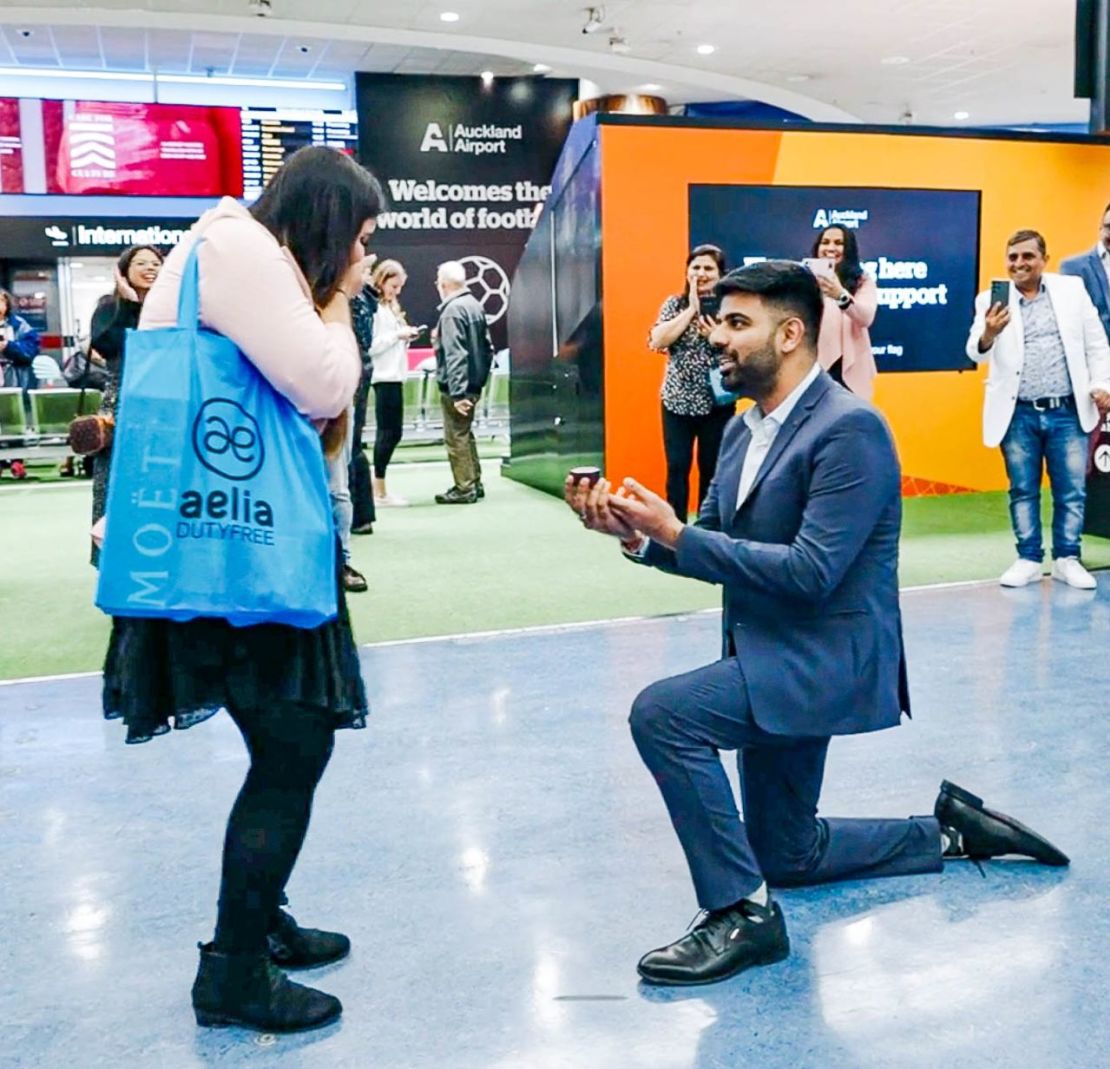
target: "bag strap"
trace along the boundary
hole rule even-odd
[[[198,239],[192,246],[183,269],[182,278],[179,291],[177,323],[177,327],[197,331],[199,327],[199,271],[198,252],[202,239]]]

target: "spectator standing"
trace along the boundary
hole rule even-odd
[[[368,262],[361,289],[353,298],[351,304],[352,324],[360,352],[362,372],[353,407],[352,451],[349,472],[349,482],[352,507],[352,535],[372,535],[376,511],[371,485],[370,466],[363,441],[373,369],[373,359],[370,352],[374,334],[374,319],[378,304],[378,295],[372,283],[373,257]]]
[[[0,289],[0,379],[5,387],[18,387],[26,391],[35,388],[36,383],[33,371],[33,362],[40,350],[40,337],[26,319],[16,313],[14,297],[8,291]]]
[[[1080,277],[1097,311],[1105,331],[1110,338],[1110,204],[1108,204],[1101,218],[1098,239],[1093,249],[1062,261],[1060,269],[1061,274]]]
[[[398,299],[408,279],[401,264],[395,260],[385,260],[375,268],[373,278],[374,287],[380,297],[374,320],[372,353],[376,425],[373,459],[373,495],[375,505],[383,507],[403,507],[409,504],[404,498],[389,493],[386,484],[386,472],[393,454],[403,435],[404,383],[408,373],[408,347],[420,333],[420,328],[410,326]]]
[[[477,403],[489,377],[493,359],[493,347],[482,306],[467,288],[464,265],[456,261],[448,261],[439,266],[436,285],[441,299],[435,346],[436,375],[441,395],[445,442],[454,481],[452,488],[434,497],[438,504],[472,504],[484,497],[477,446],[472,428]]]
[[[651,348],[668,356],[661,394],[663,439],[666,458],[666,498],[679,516],[686,518],[689,504],[689,480],[696,444],[699,476],[697,501],[699,509],[715,472],[724,429],[736,409],[734,402],[718,404],[709,380],[710,372],[717,367],[717,352],[708,337],[715,324],[713,315],[703,315],[702,300],[709,306],[715,286],[727,268],[724,254],[717,246],[705,244],[694,248],[686,258],[685,291],[665,299],[648,339]]]
[[[115,272],[115,287],[113,293],[100,299],[91,318],[89,348],[103,359],[108,380],[102,398],[100,412],[114,420],[117,412],[119,388],[122,381],[125,337],[127,330],[137,328],[145,298],[158,276],[163,263],[162,253],[150,246],[134,246],[124,251],[118,260]],[[93,495],[92,518],[94,525],[104,514],[107,499],[111,454],[111,445],[93,457]],[[99,561],[99,547],[94,544],[91,551],[91,562],[96,566]]]
[[[834,267],[832,273],[816,275],[823,299],[823,313],[817,347],[819,364],[839,383],[866,400],[872,400],[874,379],[878,375],[868,331],[876,316],[878,295],[875,281],[861,266],[857,239],[854,231],[838,226],[827,227],[817,238],[811,250],[811,257],[830,261]]]
[[[989,291],[978,294],[966,352],[975,363],[989,362],[983,418],[984,444],[1001,447],[1010,484],[1010,512],[1019,557],[1000,577],[1001,586],[1020,587],[1041,579],[1044,554],[1040,510],[1040,487],[1046,467],[1053,497],[1053,578],[1080,589],[1095,589],[1096,581],[1079,561],[1086,499],[1087,437],[1110,406],[1110,347],[1096,310],[1080,279],[1046,272],[1048,257],[1044,237],[1034,230],[1020,230],[1007,242],[1006,261],[1011,284],[1007,303],[992,303]]]

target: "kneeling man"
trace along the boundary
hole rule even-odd
[[[630,720],[635,744],[658,784],[687,858],[702,915],[691,931],[670,945],[648,953],[638,965],[643,979],[658,984],[706,984],[785,957],[790,950],[783,915],[767,888],[839,880],[938,872],[945,858],[984,858],[1017,853],[1051,865],[1066,865],[1069,859],[1043,838],[954,784],[943,782],[932,815],[901,819],[817,818],[818,800],[830,737],[894,727],[909,710],[897,582],[901,503],[900,470],[891,433],[877,409],[835,384],[815,362],[823,298],[813,275],[798,263],[766,262],[735,271],[719,282],[720,321],[713,333],[726,385],[757,403],[727,428],[717,470],[695,525],[685,525],[664,500],[630,479],[614,494],[609,483],[566,482],[566,500],[589,528],[620,538],[625,554],[647,566],[723,586],[724,657],[708,666],[653,684],[636,697]],[[738,750],[744,821],[740,817],[718,750]]]

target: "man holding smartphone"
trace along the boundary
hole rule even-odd
[[[1110,346],[1096,310],[1080,279],[1047,272],[1048,256],[1044,236],[1033,230],[1020,230],[1008,240],[1006,255],[1009,284],[1000,279],[976,299],[976,315],[968,337],[967,354],[975,363],[989,362],[983,421],[984,444],[1001,447],[1010,484],[1010,513],[1017,544],[1018,559],[1000,576],[1000,585],[1017,588],[1042,579],[1044,554],[1040,514],[1040,485],[1046,467],[1053,495],[1052,578],[1080,589],[1095,589],[1096,581],[1079,561],[1085,508],[1088,436],[1110,407]]]

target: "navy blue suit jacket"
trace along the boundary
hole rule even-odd
[[[783,735],[824,736],[872,731],[896,725],[909,710],[897,580],[901,506],[900,469],[891,433],[878,411],[821,373],[797,404],[775,438],[743,506],[735,509],[742,464],[752,436],[742,418],[733,418],[726,430],[717,469],[696,524],[685,528],[673,552],[651,542],[643,562],[670,572],[724,586],[724,656],[736,655],[746,680],[754,721],[766,731]]]
[[[1060,266],[1060,274],[1077,276],[1081,278],[1090,297],[1097,310],[1104,329],[1110,339],[1110,284],[1097,251],[1093,250],[1064,260]]]

